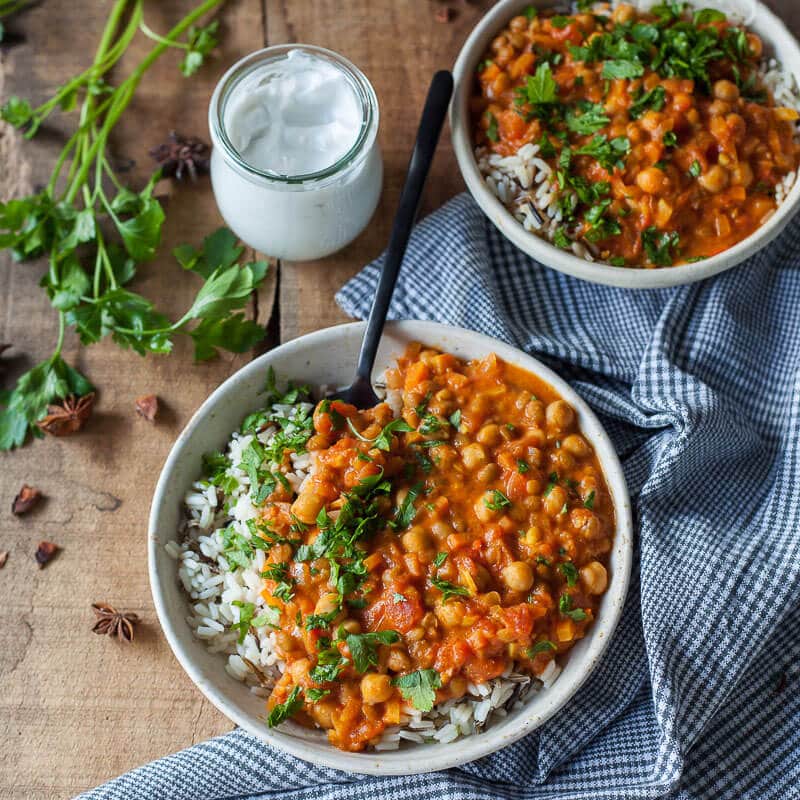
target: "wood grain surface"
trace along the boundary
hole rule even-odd
[[[13,454],[0,454],[0,549],[11,553],[0,580],[0,800],[61,800],[145,762],[226,731],[233,727],[198,692],[174,659],[160,631],[150,597],[146,559],[146,520],[153,489],[165,456],[181,428],[209,392],[251,356],[227,356],[205,365],[193,365],[189,346],[181,342],[169,358],[142,358],[104,342],[85,351],[70,338],[64,356],[85,372],[100,389],[96,413],[84,432],[72,439],[38,441]],[[120,126],[114,148],[117,158],[134,160],[131,183],[141,181],[153,167],[146,152],[172,129],[206,138],[206,106],[216,79],[232,61],[265,44],[301,42],[331,47],[354,61],[374,83],[381,109],[381,140],[386,166],[384,193],[375,217],[365,233],[341,253],[313,264],[273,264],[271,277],[251,310],[270,329],[274,343],[345,320],[332,297],[344,281],[383,250],[429,78],[435,69],[451,66],[466,35],[491,1],[449,0],[456,16],[446,25],[433,20],[438,4],[429,0],[229,0],[222,15],[224,30],[219,54],[191,80],[178,73],[179,54],[167,54],[147,76]],[[67,77],[88,65],[111,0],[45,0],[12,25],[25,33],[28,42],[0,54],[0,98],[14,93],[39,102]],[[163,254],[144,269],[136,287],[176,318],[188,306],[196,288],[168,254],[178,242],[197,242],[221,223],[207,181],[195,185],[158,187],[168,195]],[[11,264],[4,254],[0,263],[0,342],[12,342],[10,379],[50,353],[56,334],[56,318],[38,285],[43,264]],[[0,128],[0,200],[27,193],[47,179],[65,127],[58,120],[31,143],[5,128]],[[92,633],[91,602],[105,601],[141,615],[135,645],[127,647]],[[445,131],[426,194],[423,213],[434,209],[463,188]],[[163,31],[193,6],[191,0],[160,0],[146,3],[146,19],[152,29]],[[11,501],[24,481],[41,489],[47,499],[27,517],[11,516]],[[154,426],[134,414],[134,399],[145,392],[158,394],[162,410]],[[39,571],[32,557],[40,539],[54,540],[63,550],[45,569]],[[772,0],[771,4],[797,34],[800,30],[800,4],[795,0]],[[141,37],[123,64],[123,71],[139,58],[149,43]]]

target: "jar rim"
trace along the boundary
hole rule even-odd
[[[301,184],[327,182],[361,163],[369,152],[377,136],[379,121],[379,108],[376,94],[371,84],[362,71],[347,59],[335,52],[319,46],[302,44],[285,44],[271,46],[254,51],[233,64],[217,83],[209,105],[209,125],[213,145],[223,150],[223,155],[233,167],[248,177],[280,185],[300,187]],[[295,50],[312,54],[327,61],[340,70],[347,77],[361,104],[362,120],[358,136],[347,152],[331,165],[321,170],[294,175],[287,175],[257,168],[245,160],[233,145],[227,134],[224,119],[227,101],[241,81],[263,65],[276,60]]]

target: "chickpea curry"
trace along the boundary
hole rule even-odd
[[[471,103],[476,145],[503,156],[513,155],[526,143],[538,145],[537,156],[548,163],[555,183],[558,226],[547,232],[555,245],[569,250],[578,241],[600,259],[616,266],[668,267],[714,256],[749,236],[775,212],[788,176],[797,170],[800,154],[797,133],[798,112],[793,108],[778,107],[760,69],[763,47],[760,37],[731,23],[723,12],[705,8],[690,15],[688,4],[669,1],[644,13],[622,3],[607,15],[590,12],[594,3],[577,3],[588,10],[567,16],[530,8],[497,34],[479,67]]]
[[[286,665],[269,698],[269,725],[288,719],[325,729],[334,746],[354,752],[377,743],[386,727],[404,724],[410,708],[428,712],[437,703],[464,696],[470,684],[482,684],[512,669],[535,677],[588,632],[608,583],[607,564],[615,529],[613,505],[597,457],[580,430],[575,412],[547,383],[493,355],[469,363],[414,343],[387,374],[388,389],[403,407],[397,418],[388,402],[364,411],[339,401],[320,401],[313,414],[314,431],[307,443],[314,467],[293,502],[274,499],[261,506],[255,528],[268,542],[262,594],[274,619],[276,652]]]

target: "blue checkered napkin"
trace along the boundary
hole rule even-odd
[[[239,730],[146,766],[82,796],[86,800],[243,800],[279,796],[284,800],[533,800],[539,798],[707,798],[711,800],[800,800],[800,280],[800,220],[750,263],[703,283],[667,290],[634,292],[591,285],[545,269],[505,241],[467,196],[460,196],[426,219],[414,233],[391,309],[392,317],[430,319],[472,328],[505,340],[549,363],[576,388],[602,418],[623,461],[636,513],[639,558],[622,621],[603,661],[565,709],[535,733],[500,752],[457,770],[403,778],[371,778],[317,768],[271,749]],[[349,314],[363,317],[368,310],[379,271],[375,263],[346,285],[336,299]]]

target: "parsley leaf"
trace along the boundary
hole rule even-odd
[[[603,66],[602,77],[607,80],[620,79],[631,79],[641,77],[644,73],[644,68],[642,64],[636,61],[619,59],[606,61]]]
[[[275,727],[294,715],[298,711],[302,708],[303,704],[302,696],[300,696],[301,690],[300,686],[295,686],[290,693],[284,702],[273,707],[268,716],[267,721],[268,727]]]
[[[421,493],[423,489],[423,483],[415,483],[408,491],[402,502],[396,511],[392,526],[395,530],[405,530],[413,521],[417,513],[414,503]]]
[[[585,103],[579,106],[581,113],[574,109],[568,110],[566,116],[566,123],[569,130],[580,135],[587,135],[595,133],[610,123],[610,119],[605,113],[603,106],[598,103]],[[546,154],[541,157],[548,157]]]
[[[484,505],[491,510],[494,510],[498,511],[511,506],[511,502],[500,490],[494,489],[491,490],[492,498],[491,500],[484,498]]]
[[[672,266],[674,262],[673,252],[679,247],[680,239],[678,232],[666,233],[659,233],[658,229],[654,226],[650,226],[642,232],[641,237],[645,252],[649,260],[656,266]]]
[[[581,621],[587,618],[587,616],[584,610],[580,608],[573,608],[572,605],[573,601],[571,596],[567,594],[562,594],[559,599],[559,612],[575,621]]]
[[[632,119],[639,119],[647,110],[661,111],[664,107],[666,103],[666,91],[663,86],[659,85],[646,92],[640,89],[629,109],[629,114]]]
[[[331,689],[323,689],[313,687],[305,689],[304,694],[307,701],[311,703],[316,703],[324,697],[330,694]]]
[[[595,158],[604,168],[610,172],[617,168],[624,168],[624,159],[630,151],[631,145],[630,140],[626,137],[617,137],[609,140],[606,135],[596,135],[590,143],[577,150],[577,154],[585,155]]]
[[[530,467],[526,461],[522,459],[517,459],[517,469],[518,473],[523,474],[527,473],[530,469]]]
[[[545,62],[539,65],[536,72],[533,76],[528,76],[525,85],[516,89],[516,104],[521,105],[527,104],[534,105],[545,105],[557,102],[558,90],[558,85],[553,77],[551,68],[549,63]]]
[[[457,409],[449,416],[448,420],[452,427],[457,430],[460,428],[462,414],[461,409]]]
[[[569,587],[575,586],[578,580],[578,570],[572,562],[564,562],[558,565],[558,569],[564,576]]]
[[[434,567],[438,568],[442,566],[442,565],[446,560],[449,554],[445,552],[438,552],[433,562]]]
[[[583,504],[585,508],[592,510],[594,508],[595,498],[595,494],[596,496],[595,490],[591,490],[584,500]]]
[[[694,160],[689,168],[688,173],[691,177],[695,178],[699,177],[702,173],[702,166],[698,160]]]
[[[436,689],[441,688],[441,678],[438,672],[432,669],[423,669],[415,672],[400,676],[394,679],[393,683],[400,691],[403,698],[410,701],[415,709],[425,712],[432,710],[436,697]]]
[[[464,587],[438,578],[431,578],[431,584],[442,592],[442,602],[445,603],[452,597],[469,597],[470,595],[469,591]]]
[[[499,141],[498,122],[494,114],[488,111],[487,110],[486,115],[488,122],[488,126],[486,130],[486,136],[493,143]]]
[[[400,641],[400,635],[394,630],[384,630],[379,632],[360,634],[349,634],[345,637],[345,641],[350,651],[355,669],[362,674],[371,666],[376,666],[378,662],[377,647],[381,644],[392,644]]]
[[[538,654],[546,652],[554,652],[557,648],[553,642],[548,640],[540,640],[530,647],[525,651],[527,657],[531,659],[535,658]]]

